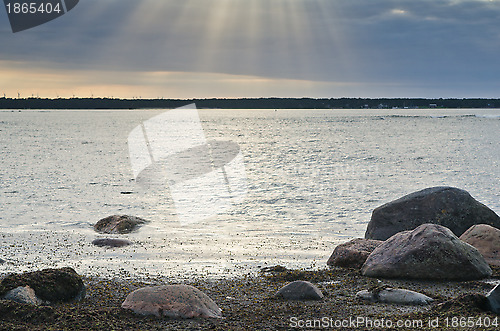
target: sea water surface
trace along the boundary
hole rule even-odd
[[[201,276],[229,277],[256,272],[259,267],[281,264],[289,267],[312,268],[323,267],[336,245],[356,237],[363,237],[371,212],[375,207],[414,191],[433,186],[455,186],[466,190],[478,200],[500,214],[500,109],[370,110],[198,110],[206,139],[220,139],[237,143],[243,156],[247,181],[247,196],[227,212],[201,222],[183,224],[177,221],[168,188],[147,189],[138,185],[134,179],[129,158],[127,138],[132,129],[142,122],[169,110],[79,111],[0,111],[0,258],[7,261],[0,265],[0,273],[34,270],[49,267],[71,266],[81,274],[120,277],[160,276],[186,278]],[[99,219],[114,214],[129,214],[148,219],[150,223],[127,235],[105,235],[96,233],[92,227]],[[102,248],[90,244],[95,238],[123,238],[133,241],[133,245],[120,248]]]

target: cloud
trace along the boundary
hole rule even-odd
[[[0,58],[5,61],[23,61],[30,65],[37,63],[48,70],[106,71],[112,77],[121,77],[120,72],[143,74],[149,72],[215,73],[225,75],[260,77],[275,81],[332,82],[332,95],[344,91],[362,96],[373,93],[374,86],[384,96],[397,93],[407,93],[403,96],[418,93],[450,93],[442,97],[490,93],[499,87],[498,76],[500,65],[497,60],[500,49],[500,34],[497,27],[500,16],[500,1],[456,0],[382,1],[357,0],[342,1],[326,0],[187,0],[183,1],[129,0],[86,0],[62,17],[38,28],[15,34],[3,27],[0,33],[4,47],[0,48]],[[350,88],[341,89],[337,86],[340,81]]]
[[[39,96],[48,97],[70,97],[74,96],[87,97],[151,98],[211,98],[215,96],[228,98],[273,96],[286,97],[293,95],[315,97],[329,97],[334,89],[348,94],[352,88],[357,88],[356,84],[347,84],[343,82],[330,82],[269,78],[256,76],[227,74],[205,72],[131,71],[80,70],[70,69],[50,69],[36,68],[36,63],[0,61],[0,86],[6,86],[1,92],[10,97],[16,97],[21,90],[21,97]],[[27,65],[30,69],[24,70]]]

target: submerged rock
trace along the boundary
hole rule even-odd
[[[455,235],[460,236],[473,225],[484,223],[495,227],[500,228],[500,217],[493,211],[483,204],[474,199],[468,192],[457,188],[449,187],[432,187],[405,196],[401,198],[378,207],[373,212],[365,234],[365,238],[370,239],[384,240],[401,231],[412,230],[421,225],[429,223],[441,225],[450,229]]]
[[[483,256],[487,262],[491,265],[500,266],[500,229],[491,226],[486,224],[479,224],[471,227],[465,233],[460,236],[460,239],[469,244],[475,247]]]
[[[35,292],[31,287],[27,286],[20,286],[7,292],[4,296],[0,298],[6,300],[11,300],[19,303],[26,304],[39,305],[44,302],[36,296]]]
[[[487,309],[497,314],[500,314],[500,289],[499,285],[496,285],[494,289],[493,289],[488,293],[486,297],[487,301]]]
[[[94,226],[95,231],[102,233],[113,234],[122,234],[129,233],[133,231],[140,225],[147,223],[148,221],[138,217],[125,215],[113,215],[102,219],[97,222]]]
[[[357,238],[350,241],[337,246],[328,260],[327,265],[331,266],[335,266],[347,268],[353,268],[358,269],[362,267],[367,258],[372,252],[372,251],[382,243],[382,241],[361,238]]]
[[[266,267],[262,267],[260,270],[261,273],[278,273],[290,271],[290,269],[280,265],[276,265],[274,266]]]
[[[324,297],[322,293],[316,286],[311,283],[306,281],[302,281],[298,280],[290,283],[286,285],[276,292],[275,297],[287,300],[320,300]]]
[[[192,286],[186,285],[169,285],[165,286],[157,286],[141,288],[129,294],[120,307],[131,310],[142,315],[154,315],[159,317],[186,318],[202,317],[207,318],[222,318],[222,311],[208,296],[198,289]]]
[[[66,267],[58,269],[45,269],[40,271],[21,273],[23,274],[8,274],[0,283],[0,296],[4,295],[8,292],[16,288],[21,287],[28,286],[33,289],[37,297],[43,301],[56,302],[65,302],[82,299],[85,295],[85,287],[81,278],[72,268]]]
[[[368,300],[373,302],[392,303],[397,304],[420,305],[426,305],[432,302],[433,299],[423,294],[409,290],[403,289],[396,289],[388,287],[379,287],[369,290],[363,290],[357,293],[356,297],[361,299]]]
[[[396,234],[375,249],[367,259],[361,270],[363,275],[371,277],[416,279],[457,280],[467,280],[480,279],[491,276],[492,271],[482,256],[475,248],[456,237],[449,229],[439,225],[431,224],[424,224],[411,231],[406,231]]]
[[[100,238],[102,239],[96,239],[92,241],[92,244],[99,247],[121,247],[131,245],[132,243],[131,241],[124,239],[104,238]]]
[[[450,316],[474,316],[488,310],[487,304],[488,305],[486,296],[481,294],[473,293],[466,293],[437,305],[435,309],[438,311],[452,312],[450,313],[454,314]]]

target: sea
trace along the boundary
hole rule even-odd
[[[181,223],[173,187],[168,183],[152,187],[139,184],[131,161],[130,134],[135,128],[171,110],[0,110],[0,260],[0,274],[69,266],[81,274],[113,278],[167,277],[177,279],[198,277],[227,278],[258,273],[261,268],[279,264],[291,268],[317,269],[326,267],[326,261],[337,245],[357,237],[363,237],[373,209],[383,204],[415,191],[434,186],[454,186],[465,190],[500,215],[500,109],[344,109],[340,110],[282,109],[274,110],[198,109],[199,129],[206,140],[231,142],[240,149],[239,175],[244,189],[236,200],[210,217]],[[100,219],[114,214],[137,216],[150,221],[132,233],[109,235],[97,233],[92,226]],[[99,238],[122,238],[132,241],[133,245],[117,248],[96,247],[91,242]],[[199,192],[192,188],[193,204],[210,201],[210,196],[219,194],[207,187]]]

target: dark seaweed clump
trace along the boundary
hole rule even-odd
[[[46,269],[39,271],[23,273],[24,274],[8,274],[0,283],[0,297],[9,291],[20,286],[28,286],[32,288],[40,299],[52,302],[67,302],[72,300],[81,295],[84,290],[84,285],[81,278],[74,269],[67,267],[58,269]]]

